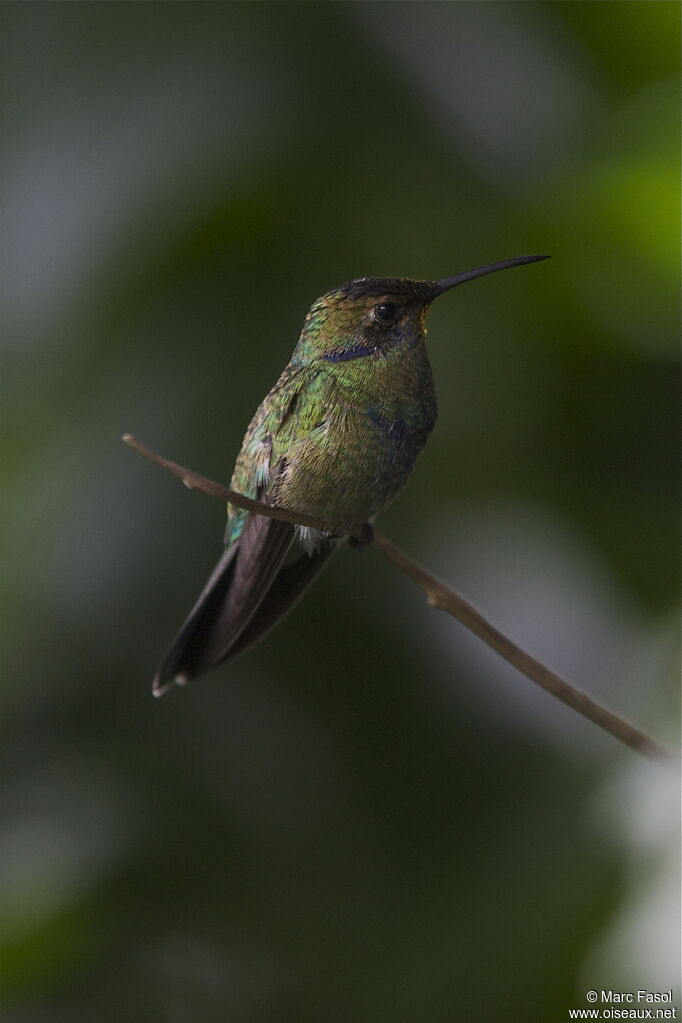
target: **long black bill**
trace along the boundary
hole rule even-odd
[[[460,284],[497,271],[540,261],[550,258],[546,255],[533,255],[514,258],[484,266],[445,278],[437,281],[438,287],[437,296]]]

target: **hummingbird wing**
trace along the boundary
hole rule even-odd
[[[260,639],[285,616],[289,613],[324,566],[337,545],[334,541],[323,541],[318,549],[310,554],[294,542],[290,550],[289,555],[277,574],[256,612],[230,649],[229,657],[240,653]]]
[[[183,684],[252,644],[288,612],[319,571],[336,545],[323,539],[311,555],[295,540],[295,525],[230,508],[229,535],[232,539],[167,653],[153,683],[153,692],[159,696],[175,683]],[[289,366],[255,415],[245,437],[232,480],[233,488],[248,496],[268,501],[278,477],[286,468],[286,449],[302,434],[309,432],[321,414],[323,396],[318,393],[315,401],[305,400],[305,417],[294,415],[300,399],[310,395],[310,375],[301,367]]]
[[[210,665],[217,664],[233,652],[233,645],[240,637],[262,604],[275,580],[294,538],[295,528],[292,524],[258,515],[249,515],[237,545],[238,549],[229,592],[217,623],[216,642],[210,644],[206,654]]]
[[[232,647],[248,624],[266,595],[290,547],[295,531],[294,525],[258,515],[248,515],[239,540],[226,549],[167,653],[153,681],[153,694],[160,695],[175,683],[181,685],[219,663],[232,653]]]

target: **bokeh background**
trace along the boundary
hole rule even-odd
[[[467,284],[433,308],[428,339],[441,404],[438,425],[405,492],[380,520],[387,534],[480,605],[504,630],[596,697],[666,741],[677,744],[678,597],[679,5],[674,3],[3,3],[3,493],[0,844],[0,1018],[15,1023],[146,1020],[186,1023],[563,1021],[590,988],[679,990],[677,781],[673,773],[648,764],[525,681],[437,611],[377,553],[343,550],[295,613],[258,648],[185,690],[155,702],[149,688],[156,665],[221,550],[223,508],[183,488],[120,444],[124,430],[203,473],[226,480],[251,414],[288,359],[310,301],[351,276],[397,274],[431,279],[511,256],[547,251],[553,260]]]

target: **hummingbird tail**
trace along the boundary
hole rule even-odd
[[[195,673],[195,666],[198,662],[214,622],[225,600],[231,584],[237,552],[237,545],[235,544],[225,550],[195,604],[165,656],[162,664],[153,680],[152,688],[154,696],[161,696],[176,684],[185,685]]]
[[[284,617],[288,614],[325,565],[329,557],[336,550],[337,542],[324,540],[312,553],[301,547],[296,551],[297,557],[287,559],[277,575],[254,616],[231,648],[230,656],[238,654],[259,640]]]
[[[191,679],[224,660],[264,598],[291,544],[295,527],[288,523],[256,515],[248,515],[238,540],[226,549],[175,639],[153,681],[153,694],[161,695],[174,684],[184,685]]]
[[[304,549],[292,545],[296,527],[288,523],[256,515],[249,515],[238,540],[226,549],[167,653],[153,681],[153,695],[160,696],[175,684],[182,685],[251,645],[288,612],[319,571],[336,545],[330,541],[324,542],[316,552],[309,556]]]

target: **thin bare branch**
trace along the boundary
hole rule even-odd
[[[181,480],[187,489],[199,491],[207,495],[232,504],[244,510],[290,523],[329,531],[329,526],[314,517],[299,513],[294,513],[279,507],[274,507],[248,497],[157,454],[128,432],[120,439],[152,463],[164,469]]]
[[[559,700],[624,744],[649,758],[672,758],[674,753],[634,726],[607,709],[576,688],[519,647],[484,618],[482,614],[462,597],[395,546],[383,533],[373,530],[373,543],[390,561],[423,590],[429,604],[451,615],[529,679]],[[328,529],[328,525],[310,516],[294,513],[250,499],[157,454],[130,434],[124,434],[122,440],[144,457],[179,478],[185,486],[257,514],[323,530]]]
[[[656,741],[576,688],[522,649],[490,623],[480,612],[461,596],[396,547],[386,536],[374,531],[374,545],[406,575],[423,589],[428,603],[455,618],[530,680],[622,742],[641,753],[653,757],[667,757],[673,754]]]

